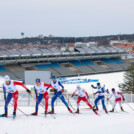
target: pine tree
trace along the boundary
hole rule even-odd
[[[120,86],[121,90],[127,93],[131,93],[130,92],[134,93],[134,64],[133,64],[129,67],[128,68],[125,72],[124,77],[124,84],[123,82]]]

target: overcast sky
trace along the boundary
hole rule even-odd
[[[92,36],[101,35],[120,34],[118,33],[125,34],[129,34],[134,33],[134,0],[0,0],[0,38],[21,38],[20,32],[24,32],[26,37],[33,37],[42,34],[46,36],[52,34],[55,36]]]

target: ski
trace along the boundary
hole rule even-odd
[[[96,115],[100,116],[100,115],[97,111],[93,109],[93,111]]]

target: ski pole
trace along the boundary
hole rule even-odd
[[[30,94],[29,94],[35,101],[39,103],[39,105],[41,105],[43,109],[45,109],[42,103],[39,102],[35,97]],[[51,114],[50,114],[55,120],[57,118],[55,117]],[[49,109],[48,108],[48,110],[49,110]]]
[[[134,110],[129,104],[125,102],[126,105],[134,111]]]
[[[28,117],[30,115],[28,115],[24,112],[18,108],[17,109],[26,116]],[[10,104],[14,106],[15,105],[10,102]]]
[[[75,112],[75,109],[74,108],[68,99],[67,99],[65,96],[66,100],[68,100],[69,104],[72,108]]]

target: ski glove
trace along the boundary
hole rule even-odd
[[[31,91],[28,89],[26,90],[28,94],[31,94]]]
[[[75,96],[74,95],[73,93],[71,97]]]
[[[89,96],[87,96],[87,99],[89,99]]]
[[[62,89],[62,92],[64,92],[64,89]]]
[[[4,95],[4,99],[6,102],[6,95]]]
[[[109,98],[107,98],[107,101],[109,101]]]
[[[99,95],[101,92],[102,91],[98,91]]]
[[[57,93],[57,91],[58,90],[54,89],[54,93]]]
[[[125,98],[123,98],[123,101],[125,101]]]
[[[93,87],[95,86],[91,85],[92,88],[95,88]]]
[[[36,100],[38,97],[38,95],[36,95]]]

